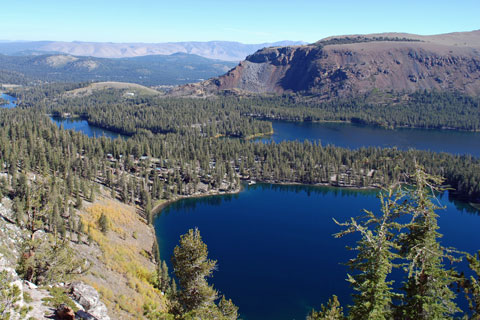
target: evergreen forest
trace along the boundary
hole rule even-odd
[[[13,200],[14,223],[33,234],[26,244],[17,270],[23,278],[38,284],[45,284],[83,272],[81,262],[72,257],[65,240],[90,236],[75,211],[86,202],[93,202],[101,186],[109,190],[112,198],[136,206],[138,215],[148,223],[152,223],[157,203],[201,194],[207,191],[239,192],[242,181],[256,180],[261,182],[315,184],[349,188],[383,188],[380,204],[381,215],[366,211],[364,216],[339,223],[338,237],[357,232],[361,239],[351,247],[358,255],[346,263],[353,269],[348,279],[355,291],[352,306],[342,306],[335,296],[319,310],[310,312],[307,319],[445,319],[466,315],[465,319],[480,319],[479,258],[475,253],[462,253],[442,245],[436,219],[439,208],[434,201],[435,193],[448,189],[453,197],[465,201],[480,203],[480,159],[470,156],[415,150],[402,151],[395,148],[362,148],[354,150],[318,143],[293,141],[265,143],[250,141],[255,137],[272,133],[271,118],[295,121],[337,121],[356,122],[387,127],[413,127],[478,131],[480,127],[480,99],[453,92],[430,92],[400,93],[374,92],[360,97],[323,102],[295,95],[273,96],[232,96],[227,94],[208,98],[176,98],[152,95],[127,95],[125,90],[110,89],[95,91],[85,95],[71,93],[76,89],[86,87],[88,83],[64,83],[15,88],[9,92],[19,100],[17,108],[0,110],[0,194]],[[157,266],[157,272],[151,281],[170,301],[168,311],[160,310],[153,304],[144,304],[144,316],[149,319],[237,319],[240,312],[232,301],[221,295],[207,282],[217,263],[209,259],[207,246],[203,241],[199,230],[195,229],[182,236],[172,258],[173,274],[159,257],[157,247],[152,249]],[[125,138],[90,137],[78,132],[57,128],[48,115],[85,119],[91,124],[123,134]],[[394,289],[389,275],[396,267],[405,273],[400,290]],[[450,265],[464,258],[470,263],[471,275],[459,274]],[[466,294],[471,310],[461,310],[455,301],[456,294]],[[102,233],[109,233],[108,216],[102,215],[97,222]],[[52,236],[42,242],[33,236],[39,229]]]

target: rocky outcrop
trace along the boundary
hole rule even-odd
[[[414,35],[404,35],[393,38],[375,35],[375,40],[342,43],[342,37],[310,45],[266,48],[249,56],[236,67],[224,75],[201,83],[184,86],[172,91],[173,95],[191,94],[196,95],[207,95],[223,90],[231,90],[250,93],[273,93],[296,92],[311,94],[327,98],[352,95],[370,91],[375,88],[382,90],[407,91],[426,90],[457,90],[473,95],[480,95],[480,31],[425,37]],[[380,42],[376,39],[398,39]],[[370,36],[362,36],[364,40]]]
[[[46,290],[40,289],[35,285],[27,281],[21,280],[13,267],[14,265],[11,261],[0,254],[0,272],[6,273],[6,280],[4,277],[3,281],[7,280],[9,283],[1,283],[3,289],[7,288],[6,285],[13,287],[13,286],[17,287],[18,291],[17,301],[12,305],[10,305],[7,311],[11,314],[9,319],[13,320],[30,319],[48,319],[53,313],[50,307],[45,305],[43,299],[50,296]],[[23,308],[26,313],[20,313]],[[29,297],[28,301],[25,300],[25,296]]]
[[[69,285],[70,293],[74,300],[80,304],[84,308],[84,312],[80,312],[77,314],[80,319],[89,319],[106,320],[110,320],[107,309],[104,303],[100,301],[100,297],[97,291],[92,287],[81,282],[74,282]]]
[[[72,318],[72,314],[68,308],[59,309],[55,310],[46,304],[44,298],[52,298],[48,291],[20,278],[15,270],[16,263],[20,254],[20,245],[27,236],[26,232],[13,223],[8,221],[16,219],[10,209],[11,203],[6,197],[0,203],[0,270],[9,283],[0,283],[5,289],[5,285],[14,286],[18,287],[18,299],[10,309],[11,315],[10,320],[35,318],[33,319],[51,319],[55,313],[60,317],[60,315],[65,319],[110,320],[105,304],[100,301],[99,293],[92,287],[80,282],[74,282],[67,287],[71,292],[71,296],[78,304],[79,310],[76,317]],[[37,231],[34,238],[42,238],[46,235],[43,231]],[[19,311],[22,308],[28,308],[28,312],[22,315]],[[29,297],[28,301],[24,299],[25,295]],[[63,283],[58,285],[63,287]]]

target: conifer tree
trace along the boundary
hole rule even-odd
[[[344,320],[345,318],[343,313],[343,309],[340,305],[337,296],[333,295],[333,296],[328,302],[326,306],[322,305],[320,311],[312,310],[308,316],[307,316],[306,320]]]
[[[159,264],[158,273],[158,281],[159,289],[163,292],[168,292],[170,287],[171,281],[168,270],[168,267],[165,261],[161,261],[163,263]]]
[[[152,246],[152,254],[155,261],[157,265],[160,265],[161,262],[160,257],[160,253],[158,245],[158,242],[156,238],[155,239]]]
[[[80,210],[82,207],[82,197],[81,199],[80,194],[78,190],[76,192],[76,198],[75,207]]]
[[[471,319],[476,320],[480,320],[480,251],[476,254],[472,255],[468,254],[467,256],[467,260],[469,263],[470,268],[473,272],[469,279],[468,279],[461,284],[464,289],[466,297],[469,303],[470,310],[472,311]]]
[[[213,287],[209,285],[206,278],[211,276],[216,265],[216,261],[207,258],[208,254],[207,246],[202,240],[200,233],[198,229],[190,229],[187,233],[181,236],[180,244],[175,247],[172,262],[175,274],[179,282],[181,290],[178,295],[179,301],[186,313],[196,309],[212,306],[217,298],[217,292]]]
[[[109,228],[109,221],[106,215],[102,212],[98,220],[98,224],[101,232],[105,234],[108,232]]]
[[[22,291],[14,282],[14,278],[8,271],[4,270],[0,272],[0,320],[7,320],[15,318],[14,313],[18,313],[19,316],[23,318],[25,317],[27,312],[30,311],[31,307],[24,306],[20,307],[22,300]]]
[[[77,257],[67,241],[58,241],[50,234],[45,237],[31,240],[26,240],[23,244],[22,254],[18,262],[17,269],[17,273],[26,280],[39,284],[48,284],[59,281],[68,281],[73,275],[84,273],[88,268],[86,261]]]
[[[410,214],[410,221],[407,226],[408,232],[402,233],[399,243],[401,247],[400,253],[408,262],[407,272],[408,278],[403,287],[405,294],[399,317],[406,319],[443,319],[452,317],[459,310],[454,300],[457,295],[449,288],[457,279],[452,271],[445,268],[444,260],[455,261],[452,250],[442,247],[438,240],[442,236],[438,231],[436,210],[442,208],[434,203],[434,193],[442,182],[442,178],[427,174],[422,167],[417,166],[413,175],[414,188],[409,190],[408,194],[409,202],[405,206],[405,211]]]
[[[226,299],[224,295],[223,295],[218,304],[218,307],[223,316],[224,320],[236,320],[238,317],[238,307],[234,305],[231,299]]]
[[[388,281],[387,277],[391,272],[394,265],[394,260],[398,257],[395,252],[398,247],[393,240],[396,230],[401,226],[394,220],[401,214],[402,205],[398,203],[404,195],[400,190],[391,188],[380,194],[381,210],[382,214],[377,216],[373,212],[365,210],[365,216],[357,219],[353,218],[348,222],[338,224],[347,228],[334,236],[338,238],[354,232],[360,233],[361,238],[353,249],[358,251],[358,255],[347,263],[354,272],[353,276],[348,274],[348,280],[356,292],[353,299],[354,303],[350,308],[349,319],[390,319],[392,315],[392,299],[395,295],[391,286],[394,281]],[[337,303],[335,297],[331,304]]]
[[[94,186],[93,183],[90,189],[89,200],[90,202],[94,202],[95,200],[95,195]]]

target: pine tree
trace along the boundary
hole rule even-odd
[[[333,296],[328,302],[326,306],[322,305],[320,311],[312,310],[308,316],[307,316],[306,320],[344,320],[345,318],[343,313],[343,309],[340,305],[337,296],[333,295]]]
[[[73,275],[84,273],[88,268],[85,260],[76,257],[75,253],[69,245],[69,241],[57,241],[51,234],[44,238],[38,238],[31,240],[26,240],[23,244],[22,252],[17,267],[17,273],[26,280],[39,284],[48,284],[60,281],[68,281]]]
[[[78,190],[76,192],[76,198],[75,207],[80,210],[82,207],[82,197],[81,199],[80,194]]]
[[[165,261],[161,261],[163,262],[159,265],[158,276],[158,281],[159,289],[163,292],[168,292],[170,288],[171,281],[168,270],[168,267]]]
[[[4,270],[0,272],[0,320],[7,320],[11,319],[14,313],[18,313],[21,318],[24,318],[31,307],[23,306],[21,308],[20,304],[22,301],[22,291],[14,282],[14,278],[8,271]]]
[[[15,215],[15,222],[18,224],[16,225],[23,226],[25,223],[25,205],[23,201],[18,197],[17,197],[14,199],[13,208]]]
[[[98,224],[101,232],[105,234],[108,232],[109,228],[109,221],[106,215],[102,212],[98,220]]]
[[[231,299],[227,300],[223,295],[218,304],[218,307],[223,316],[225,320],[236,320],[238,317],[238,307],[234,305]]]
[[[352,218],[350,222],[336,223],[347,228],[334,236],[338,238],[354,232],[360,233],[361,238],[353,249],[358,251],[358,255],[347,263],[354,272],[353,276],[348,274],[348,280],[357,292],[353,299],[354,304],[350,306],[349,319],[389,319],[392,315],[392,298],[395,296],[391,287],[393,281],[387,281],[387,277],[391,272],[394,265],[394,260],[398,257],[395,251],[398,247],[393,240],[395,230],[400,226],[394,221],[401,213],[402,205],[398,203],[403,196],[401,190],[391,188],[380,194],[381,210],[383,214],[376,216],[373,212],[365,210],[365,216],[358,219]]]
[[[179,301],[186,313],[196,309],[203,308],[208,308],[213,305],[217,297],[217,292],[213,287],[208,284],[206,278],[211,276],[216,265],[216,261],[207,258],[208,254],[207,246],[202,240],[200,233],[198,229],[190,229],[187,234],[181,235],[180,244],[175,247],[172,262],[175,274],[179,282],[181,290],[178,295]]]
[[[480,320],[480,250],[477,254],[473,255],[467,254],[467,261],[469,262],[469,266],[473,273],[468,280],[463,280],[462,286],[464,289],[466,297],[469,303],[470,310],[472,311],[471,319],[476,320]]]
[[[170,293],[172,296],[176,296],[177,294],[177,285],[175,279],[172,279],[170,287]]]
[[[148,194],[146,195],[145,206],[145,215],[147,220],[149,224],[152,224],[154,215],[153,215],[151,198],[150,194]]]
[[[152,254],[157,265],[160,265],[161,262],[160,257],[160,253],[158,245],[158,242],[156,238],[155,239],[152,246]]]
[[[454,300],[457,295],[449,288],[457,279],[452,271],[445,268],[444,260],[456,261],[452,254],[452,250],[444,248],[437,240],[442,236],[438,231],[436,210],[442,208],[435,204],[434,193],[442,182],[441,178],[427,174],[422,167],[417,166],[413,175],[414,187],[408,191],[409,202],[405,206],[405,211],[410,214],[411,221],[407,226],[409,232],[403,233],[399,243],[401,247],[400,253],[408,262],[408,267],[404,270],[408,272],[408,278],[403,287],[405,294],[399,316],[404,319],[443,319],[452,317],[459,310]]]
[[[93,183],[90,189],[89,200],[89,201],[93,203],[95,200],[95,192]]]

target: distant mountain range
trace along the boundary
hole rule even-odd
[[[264,47],[298,45],[306,43],[299,41],[283,41],[271,43],[251,44],[245,44],[237,42],[220,41],[198,42],[180,42],[158,43],[118,43],[96,42],[70,42],[48,41],[20,42],[6,42],[0,41],[0,54],[11,55],[54,54],[62,53],[77,56],[87,56],[103,58],[120,58],[135,57],[153,55],[170,55],[176,53],[181,53],[194,54],[205,58],[222,60],[227,61],[241,61],[247,56]]]
[[[429,36],[394,33],[329,37],[309,45],[275,47],[264,48],[249,56],[236,67],[224,75],[201,83],[187,85],[173,90],[170,94],[179,95],[204,95],[213,94],[223,90],[231,90],[241,93],[301,93],[327,99],[334,97],[352,96],[378,89],[384,91],[409,92],[419,90],[457,90],[472,95],[480,95],[480,30],[469,32],[462,32]]]
[[[235,66],[236,62],[209,59],[195,55],[182,53],[177,53],[170,55],[160,55],[113,59],[89,57],[82,57],[63,54],[32,55],[24,56],[0,55],[0,83],[27,84],[38,82],[69,82],[92,81],[107,81],[130,82],[149,86],[162,85],[176,85],[201,81],[223,74]]]

